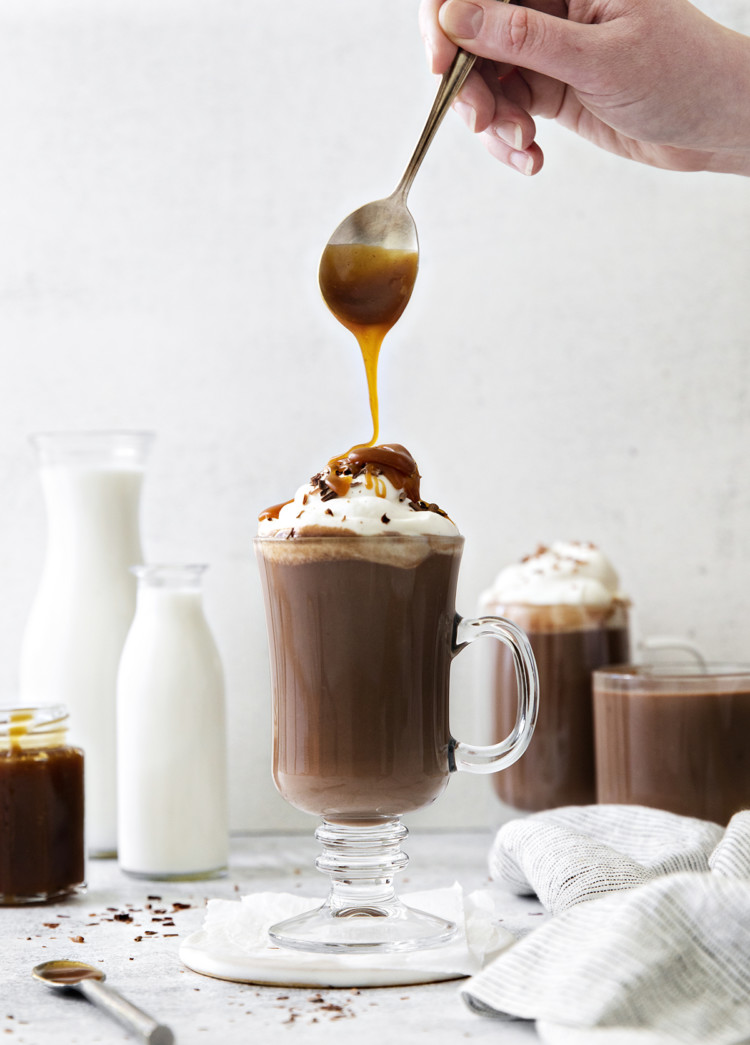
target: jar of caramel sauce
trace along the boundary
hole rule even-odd
[[[67,710],[61,705],[43,707],[0,707],[0,904],[7,905],[45,902],[78,891],[84,887],[84,821],[83,752],[67,744]]]

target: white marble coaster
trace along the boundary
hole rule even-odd
[[[448,888],[404,895],[403,899],[411,906],[457,922],[458,932],[453,940],[442,946],[406,954],[364,955],[311,954],[277,947],[268,943],[267,930],[272,924],[310,909],[321,902],[294,894],[260,893],[245,896],[239,901],[209,900],[204,927],[181,943],[179,954],[184,964],[195,972],[232,981],[284,986],[345,988],[408,985],[467,977],[479,971],[485,963],[514,941],[514,937],[498,924],[491,891],[481,890],[465,896],[461,887],[456,884]]]

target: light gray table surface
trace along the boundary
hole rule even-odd
[[[30,976],[33,966],[53,958],[76,958],[104,968],[109,984],[173,1030],[178,1045],[227,1045],[284,1041],[379,1043],[396,1037],[400,1045],[428,1041],[433,1045],[466,1040],[516,1045],[539,1041],[532,1024],[491,1020],[471,1013],[459,996],[460,980],[412,987],[312,990],[239,984],[198,975],[185,967],[178,958],[179,941],[202,926],[207,898],[236,899],[249,892],[271,890],[317,896],[325,893],[325,881],[312,865],[319,846],[310,835],[266,835],[233,837],[228,876],[205,882],[161,882],[132,879],[122,873],[115,860],[91,860],[87,867],[88,889],[82,896],[49,905],[0,908],[0,1041],[12,1045],[89,1045],[140,1040],[82,998],[49,990]],[[486,862],[492,832],[413,832],[405,848],[412,859],[399,884],[402,892],[443,887],[458,881],[467,892],[488,886]],[[509,922],[540,917],[536,901],[507,897]]]

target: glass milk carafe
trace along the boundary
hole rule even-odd
[[[202,609],[202,577],[205,565],[153,565],[134,568],[139,582],[136,614],[123,650],[117,688],[118,788],[118,856],[122,871],[137,877],[168,879],[209,878],[226,871],[228,852],[226,737],[223,672],[217,648]]]
[[[20,693],[25,704],[64,703],[70,711],[71,742],[85,750],[86,841],[90,856],[112,855],[116,848],[115,696],[117,672],[121,651],[135,611],[136,583],[129,567],[143,560],[139,524],[139,508],[145,463],[154,438],[150,432],[41,433],[32,436],[47,513],[47,549],[41,581],[23,636],[20,667]]]

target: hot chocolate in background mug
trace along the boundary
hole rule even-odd
[[[612,666],[594,673],[594,708],[598,802],[637,804],[724,824],[738,811],[750,807],[750,665],[687,663]]]

